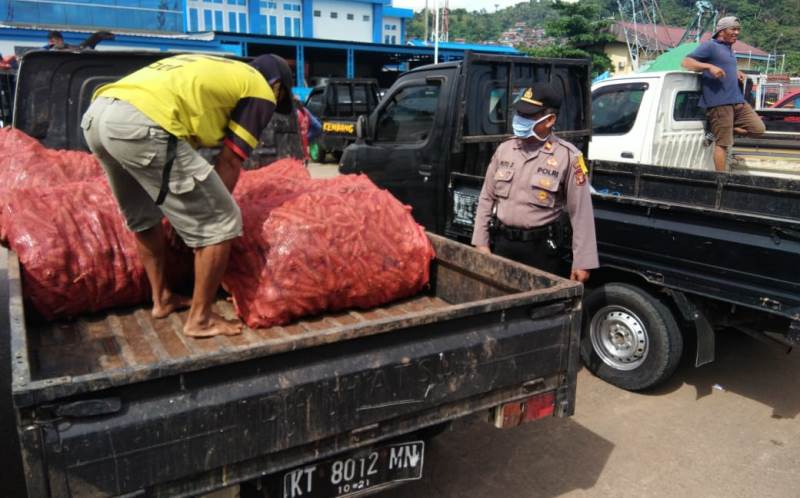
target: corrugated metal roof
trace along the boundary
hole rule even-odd
[[[675,47],[683,35],[685,29],[680,27],[649,24],[635,24],[628,22],[618,22],[611,26],[611,32],[616,36],[618,41],[625,42],[624,27],[630,32],[635,32],[638,36],[641,43],[650,50],[664,50]],[[734,52],[738,54],[747,54],[757,56],[767,56],[768,53],[758,48],[741,41],[737,41],[733,46]],[[701,41],[706,41],[711,39],[711,33],[706,33],[701,37]]]

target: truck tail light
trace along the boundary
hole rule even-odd
[[[526,399],[500,405],[492,409],[492,418],[495,426],[501,429],[515,427],[524,423],[553,415],[555,410],[555,391],[548,391],[550,392],[541,393]]]

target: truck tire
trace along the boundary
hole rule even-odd
[[[341,160],[343,153],[343,151],[337,150],[338,151],[333,151],[332,154],[336,163],[339,164]]]
[[[591,291],[584,299],[583,331],[581,349],[581,356],[588,369],[601,379],[626,390],[638,391],[654,387],[669,378],[678,366],[683,349],[683,338],[673,314],[663,303],[643,289],[625,283],[609,283]]]

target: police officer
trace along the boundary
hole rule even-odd
[[[585,283],[588,279],[590,270],[598,267],[594,220],[585,162],[581,153],[575,146],[555,136],[552,132],[561,103],[561,97],[549,83],[538,83],[526,89],[515,105],[513,124],[514,137],[499,145],[487,170],[478,205],[472,242],[480,251],[489,253],[491,245],[496,254]],[[563,231],[558,220],[565,209],[569,215],[572,231],[573,264],[570,271],[561,252]]]

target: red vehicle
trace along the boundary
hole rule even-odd
[[[770,108],[785,109],[800,109],[800,91],[797,91],[788,95],[771,105],[770,104]]]

